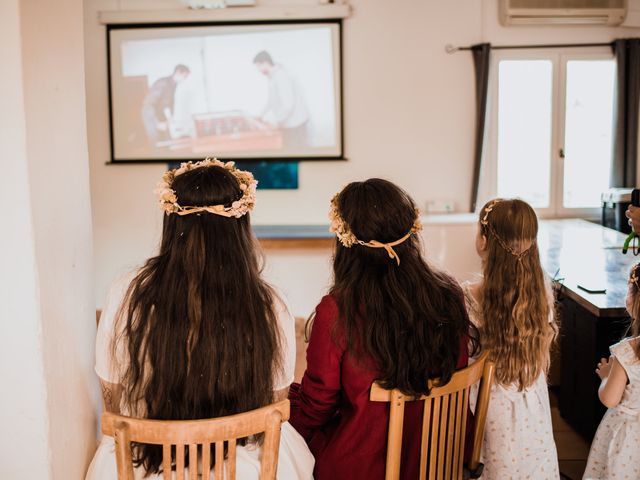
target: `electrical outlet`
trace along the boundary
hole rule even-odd
[[[455,202],[452,200],[443,200],[427,200],[426,205],[425,213],[434,214],[440,214],[453,213],[455,210]]]

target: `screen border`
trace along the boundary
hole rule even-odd
[[[335,24],[338,29],[338,64],[340,69],[338,82],[340,90],[339,112],[340,126],[339,130],[340,136],[339,148],[340,153],[334,156],[315,156],[311,155],[297,156],[267,157],[217,157],[222,161],[275,161],[279,162],[288,161],[346,161],[345,153],[344,122],[344,103],[343,24],[342,19],[319,19],[289,20],[230,21],[153,23],[106,24],[107,68],[108,112],[109,116],[109,134],[110,160],[106,164],[151,164],[177,162],[200,161],[203,157],[185,158],[115,159],[114,139],[111,67],[111,31],[127,29],[144,29],[167,28],[221,26],[268,25]]]

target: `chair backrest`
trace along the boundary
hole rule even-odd
[[[387,390],[376,383],[371,386],[370,401],[391,402],[390,410],[385,480],[400,479],[400,467],[404,411],[404,404],[408,401],[424,401],[420,457],[420,478],[437,479],[462,479],[470,386],[481,380],[476,407],[472,455],[467,468],[473,471],[478,467],[493,374],[493,363],[487,360],[489,352],[485,351],[473,364],[454,373],[451,380],[446,385],[431,387],[438,382],[429,380],[430,395],[417,398],[403,394],[399,389]]]
[[[185,449],[188,448],[191,467],[188,471],[189,480],[208,479],[210,475],[211,445],[215,445],[215,458],[214,479],[219,480],[226,478],[234,480],[236,476],[236,439],[265,432],[261,455],[261,480],[271,480],[276,478],[277,463],[280,440],[281,424],[290,418],[290,405],[288,399],[268,406],[244,413],[213,419],[181,421],[167,421],[131,418],[106,412],[102,414],[102,432],[106,435],[114,437],[119,480],[135,480],[132,459],[131,442],[160,445],[163,447],[163,479],[168,480],[172,479],[172,468],[175,468],[177,480],[185,480]],[[224,473],[224,460],[225,442],[227,447],[226,477]],[[172,465],[172,453],[176,463]],[[198,467],[201,463],[200,473]]]

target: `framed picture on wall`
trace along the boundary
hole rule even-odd
[[[208,156],[238,160],[284,160],[343,159],[343,142],[341,26],[340,21],[296,21],[156,26],[140,25],[113,25],[108,27],[109,90],[112,162],[162,162],[201,159]]]
[[[236,162],[236,167],[241,170],[246,170],[250,171],[258,182],[257,186],[258,190],[294,190],[299,188],[299,162],[295,161],[250,161],[241,160]],[[168,165],[168,170],[179,168],[181,162],[170,162]]]

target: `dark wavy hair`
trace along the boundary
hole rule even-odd
[[[147,261],[130,285],[120,311],[119,320],[125,322],[120,339],[127,351],[128,363],[123,382],[125,402],[133,414],[151,419],[174,420],[213,418],[247,411],[270,404],[273,399],[273,371],[281,366],[279,329],[274,308],[275,293],[261,277],[261,259],[251,228],[248,214],[240,218],[228,218],[208,213],[181,216],[174,214],[165,216],[159,254]],[[180,204],[192,206],[229,205],[242,196],[238,181],[229,171],[217,166],[193,169],[174,178],[173,186]],[[143,465],[148,474],[161,472],[162,447],[150,445],[138,445],[134,450],[135,465]]]
[[[461,288],[451,277],[430,267],[422,256],[419,235],[412,235],[408,240],[393,248],[401,260],[399,266],[383,248],[370,248],[356,244],[347,249],[337,239],[333,264],[334,282],[331,291],[337,301],[340,313],[336,326],[346,341],[348,350],[358,359],[372,358],[379,371],[378,381],[387,389],[397,388],[407,394],[418,396],[430,392],[426,379],[439,377],[442,383],[447,383],[456,369],[461,346],[467,337],[472,340],[473,350],[477,348],[477,333],[468,317]],[[375,178],[364,181],[350,183],[337,195],[338,212],[357,238],[366,242],[373,240],[388,243],[399,239],[409,232],[415,220],[415,204],[408,194],[389,181]]]

